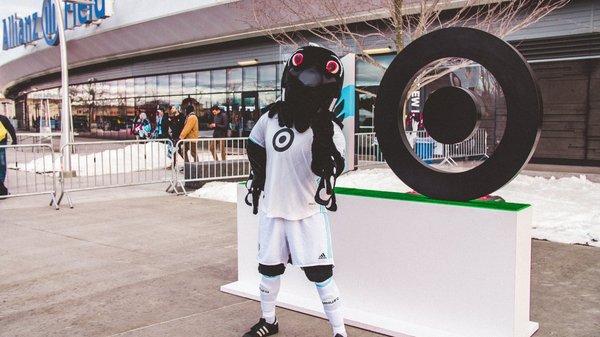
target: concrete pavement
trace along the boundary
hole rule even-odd
[[[260,310],[259,303],[219,292],[219,287],[236,279],[235,205],[210,200],[171,196],[141,197],[141,193],[128,194],[116,189],[103,194],[104,198],[86,199],[77,203],[76,208],[57,211],[26,199],[16,199],[0,201],[14,203],[13,207],[0,208],[0,336],[226,336],[239,337],[245,329],[256,321]],[[537,337],[597,337],[600,330],[600,249],[596,248],[533,241],[532,301],[532,318],[542,325]],[[327,321],[290,311],[278,309],[282,330],[279,336],[330,336]],[[350,336],[378,336],[372,333],[351,328]],[[109,197],[113,194],[132,196],[127,199]]]

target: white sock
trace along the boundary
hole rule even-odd
[[[345,329],[339,290],[332,276],[331,278],[321,283],[315,283],[324,308],[325,313],[333,330],[333,335],[340,334],[347,337],[347,333]]]
[[[281,280],[280,276],[273,277],[263,276],[260,283],[260,298],[261,302],[262,316],[266,321],[267,323],[272,324],[275,322],[275,304],[276,300],[280,287]]]

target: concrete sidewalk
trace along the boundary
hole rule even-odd
[[[24,207],[31,200],[19,198],[21,207],[6,207],[0,211],[0,336],[225,336],[240,337],[243,331],[256,321],[260,311],[259,303],[219,292],[219,287],[236,279],[235,205],[209,200],[170,196],[139,197],[110,200],[105,199],[78,203],[75,209],[54,210],[48,207]],[[532,284],[532,319],[541,323],[537,337],[597,337],[600,330],[600,249],[534,241]],[[286,310],[279,309],[278,315],[282,328],[281,336],[330,336],[327,321]],[[372,333],[351,328],[350,336],[378,336]]]

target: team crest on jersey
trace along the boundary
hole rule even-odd
[[[273,147],[277,152],[283,152],[290,148],[294,140],[294,133],[292,129],[288,128],[283,128],[276,132],[274,136],[272,141]]]

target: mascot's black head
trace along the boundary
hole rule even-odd
[[[282,75],[283,100],[286,108],[292,110],[294,123],[298,130],[306,129],[310,119],[319,109],[327,110],[332,109],[332,105],[339,97],[343,82],[343,68],[340,60],[336,54],[325,48],[314,46],[305,46],[295,51],[287,62]]]

